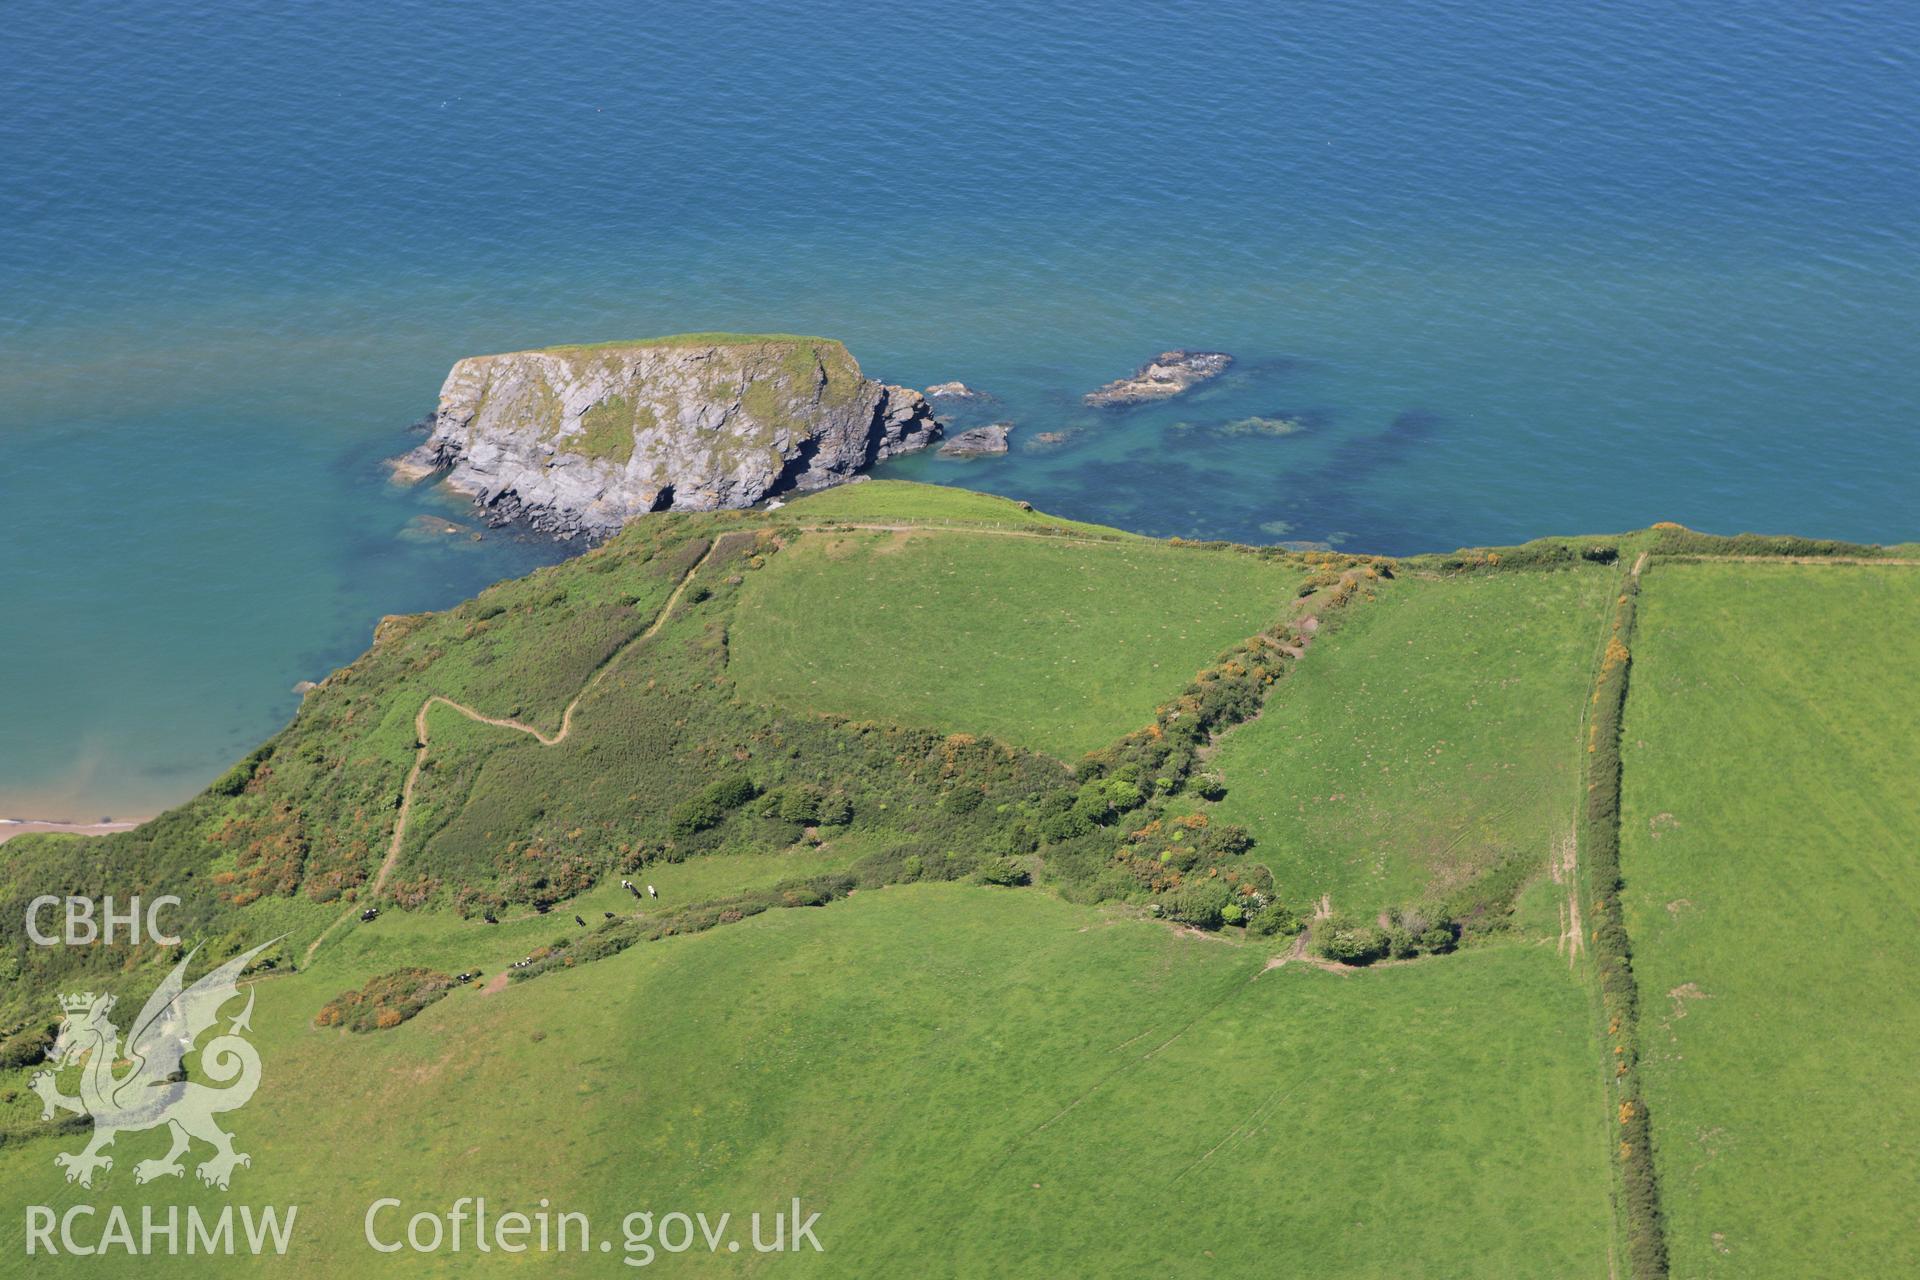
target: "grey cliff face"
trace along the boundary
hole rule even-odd
[[[607,536],[633,516],[655,511],[746,507],[771,494],[838,484],[884,458],[925,446],[940,432],[930,406],[918,392],[865,379],[842,344],[820,339],[696,335],[641,343],[559,348],[462,359],[446,377],[429,440],[394,464],[397,477],[446,468],[448,485],[471,496],[496,524],[523,517],[537,530],[561,535]]]

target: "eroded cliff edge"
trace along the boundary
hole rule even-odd
[[[884,458],[922,447],[939,435],[932,409],[920,392],[865,379],[852,355],[836,340],[792,336],[697,334],[635,342],[563,347],[468,358],[455,363],[443,385],[430,437],[395,465],[397,473],[408,478],[446,469],[448,485],[471,496],[496,524],[522,517],[538,530],[563,535],[608,535],[633,516],[666,509],[703,510],[748,506],[770,495],[837,484]]]

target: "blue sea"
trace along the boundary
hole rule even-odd
[[[1920,9],[1906,2],[1335,3],[698,3],[14,3],[8,10],[0,136],[0,815],[137,817],[187,797],[294,713],[293,687],[355,657],[381,614],[441,607],[566,550],[499,531],[473,541],[465,509],[387,485],[378,462],[407,447],[450,362],[469,353],[717,328],[840,336],[872,375],[916,386],[957,377],[996,396],[990,414],[1016,422],[1014,453],[987,461],[901,460],[887,473],[1008,493],[1061,513],[1158,534],[1306,542],[1399,553],[1678,520],[1694,526],[1901,542],[1920,534]],[[1176,345],[1233,352],[1233,374],[1181,401],[1117,414],[1084,410],[1079,394]],[[1290,433],[1225,429],[1249,416],[1287,421]]]

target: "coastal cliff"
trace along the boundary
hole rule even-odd
[[[537,530],[565,536],[610,534],[630,517],[656,511],[746,507],[771,494],[838,484],[884,458],[922,447],[939,435],[930,405],[919,392],[866,379],[848,350],[838,341],[809,337],[698,334],[624,343],[560,347],[463,359],[454,365],[442,387],[429,440],[394,464],[397,476],[411,480],[444,469],[449,486],[472,497],[495,524],[522,517]]]

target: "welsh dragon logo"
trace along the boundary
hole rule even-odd
[[[279,938],[226,961],[187,987],[183,977],[198,948],[181,960],[140,1009],[123,1048],[118,1028],[109,1016],[116,1003],[114,996],[88,993],[59,997],[65,1015],[48,1056],[53,1068],[37,1073],[28,1084],[43,1100],[42,1120],[52,1119],[57,1108],[93,1118],[94,1135],[82,1152],[56,1154],[68,1182],[91,1188],[95,1171],[110,1171],[114,1161],[102,1152],[120,1133],[167,1126],[172,1146],[163,1158],[142,1160],[133,1167],[137,1184],[184,1173],[180,1158],[197,1138],[215,1148],[212,1157],[197,1166],[198,1177],[209,1186],[227,1189],[234,1167],[252,1164],[249,1156],[234,1149],[232,1136],[221,1129],[214,1117],[241,1107],[253,1096],[262,1074],[258,1052],[241,1034],[249,1029],[254,997],[249,991],[245,1009],[199,1051],[200,1073],[223,1088],[187,1080],[181,1066],[201,1035],[216,1024],[221,1008],[238,995],[238,978],[252,960]],[[59,1092],[57,1073],[75,1063],[81,1067],[78,1097]]]

